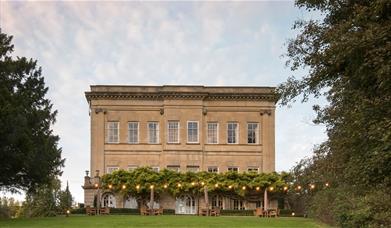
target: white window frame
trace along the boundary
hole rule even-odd
[[[247,144],[255,145],[253,144],[259,144],[259,128],[260,130],[259,126],[260,126],[258,122],[248,122],[247,125]],[[250,131],[249,127],[250,125],[254,125],[254,124],[256,125],[255,136],[255,141],[254,143],[250,143],[249,140],[249,129]]]
[[[240,127],[238,122],[235,122],[231,121],[233,122],[228,122],[227,125],[227,144],[239,144],[239,131]],[[236,126],[235,138],[235,142],[234,143],[230,143],[229,140],[229,125],[231,124],[236,124],[237,128]]]
[[[191,144],[195,144],[199,143],[199,121],[187,121],[187,143]],[[189,126],[190,123],[196,123],[197,127],[197,141],[189,141],[189,129],[190,131]]]
[[[128,171],[130,172],[138,168],[138,166],[136,165],[128,165]]]
[[[120,135],[120,126],[119,121],[107,121],[106,124],[106,143],[110,143],[117,144],[119,143]],[[114,128],[110,128],[109,124],[116,124],[117,126],[117,140],[112,140],[115,138],[113,134],[113,136],[110,136],[110,133],[116,129]]]
[[[166,169],[167,168],[168,170],[177,171],[175,172],[180,172],[180,165],[167,165]]]
[[[135,121],[129,121],[128,124],[128,143],[131,144],[139,144],[139,122]],[[137,129],[137,140],[135,142],[131,142],[130,125],[132,124],[137,124],[136,127],[137,125],[136,131]]]
[[[207,172],[214,173],[219,173],[219,167],[217,166],[208,166],[207,168]],[[210,172],[209,169],[212,168],[214,169],[215,167],[217,170],[217,172]]]
[[[160,167],[158,166],[153,166],[151,167],[153,171],[158,172],[160,172]]]
[[[117,166],[107,166],[106,170],[107,172],[105,173],[110,174],[115,171],[119,170],[119,167]]]
[[[248,166],[247,171],[248,172],[254,172],[259,173],[259,167],[253,166]]]
[[[167,143],[171,143],[175,144],[176,143],[180,143],[180,121],[176,121],[172,120],[173,121],[168,121],[167,124]],[[177,123],[177,134],[176,132],[177,136],[177,141],[170,141],[170,127],[169,129],[170,123]]]
[[[237,170],[238,171],[231,170],[231,171],[235,172],[239,173],[239,167],[237,166],[228,166],[227,169],[227,171],[230,171],[231,168],[232,169],[236,168]]]
[[[186,167],[186,171],[189,172],[199,172],[200,170],[200,166],[198,165],[187,165]],[[189,170],[189,167],[191,169],[192,168],[196,168],[196,170]]]
[[[151,121],[147,123],[148,131],[148,143],[151,144],[159,144],[160,140],[159,141],[160,135],[159,122],[157,121]],[[151,131],[150,124],[156,124],[156,129],[155,127],[156,135],[156,142],[152,142],[151,139]]]
[[[207,125],[207,130],[206,134],[207,138],[207,144],[218,144],[219,142],[219,123],[217,122],[208,122]],[[216,142],[214,143],[215,142],[210,142],[209,139],[209,124],[216,124]]]

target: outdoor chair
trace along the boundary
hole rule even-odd
[[[155,215],[163,215],[163,209],[161,206],[159,209],[155,209]]]
[[[279,209],[271,209],[269,210],[268,211],[268,217],[274,217],[272,216],[277,217],[279,216]]]
[[[216,208],[218,207],[211,209],[210,212],[210,216],[220,216],[220,208]]]
[[[106,208],[100,208],[100,214],[103,215],[109,215],[110,213],[110,208],[108,207],[104,207]]]
[[[254,216],[261,217],[266,216],[265,211],[264,212],[263,208],[256,208],[254,211]]]
[[[87,206],[86,209],[86,214],[89,215],[96,215],[96,209],[94,208],[89,207],[91,206]]]
[[[149,211],[144,207],[140,207],[140,215],[149,215]]]
[[[208,213],[209,209],[207,208],[202,208],[200,211],[200,215],[203,216],[208,216]]]

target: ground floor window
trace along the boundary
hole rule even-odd
[[[125,199],[124,208],[138,209],[136,208],[138,208],[138,204],[136,198],[132,197],[133,196],[129,196]]]
[[[114,195],[111,193],[105,193],[104,195],[103,193],[101,204],[102,207],[106,207],[115,208],[116,206],[116,201]]]
[[[196,214],[197,212],[197,207],[196,202],[194,197],[189,195],[184,195],[176,198],[175,213],[178,214]]]
[[[211,203],[212,201],[212,208],[218,208],[223,209],[223,197],[218,195],[214,195],[216,196],[212,196]]]

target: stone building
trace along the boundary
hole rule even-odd
[[[91,91],[85,93],[90,109],[91,131],[91,155],[90,172],[92,176],[98,171],[100,175],[120,169],[130,170],[143,166],[149,166],[158,171],[165,168],[181,172],[192,171],[225,172],[229,170],[240,172],[250,171],[265,172],[275,171],[275,87],[225,87],[203,86],[116,86],[96,85],[91,87]],[[177,213],[194,214],[202,201],[196,200],[191,196],[179,197],[175,199],[168,195],[160,197],[160,202],[154,203],[165,208],[175,209]],[[103,206],[136,208],[137,204],[134,199],[121,197],[107,192],[102,194],[101,202]],[[225,209],[250,209],[256,206],[257,202],[245,202],[229,199],[220,199],[216,196],[211,196],[211,202]],[[92,205],[96,190],[94,186],[96,178],[92,178],[87,174],[83,188],[85,193],[85,205]]]

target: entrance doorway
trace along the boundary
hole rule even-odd
[[[195,214],[197,213],[197,209],[196,202],[193,196],[188,195],[184,195],[176,198],[176,202],[175,213],[178,214]]]

